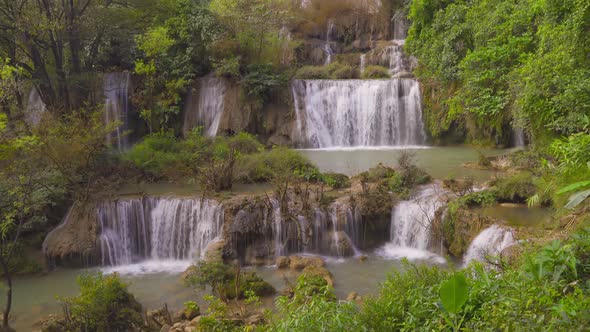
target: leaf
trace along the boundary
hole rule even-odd
[[[458,313],[463,305],[465,304],[468,298],[469,293],[468,286],[466,279],[463,274],[456,273],[452,278],[446,281],[441,285],[440,290],[440,295],[441,301],[445,310],[451,313]]]
[[[570,196],[569,201],[565,206],[565,208],[569,209],[573,209],[583,202],[586,198],[590,196],[590,190],[586,190],[574,194]]]
[[[562,194],[576,189],[584,187],[590,185],[590,181],[580,181],[582,182],[577,182],[569,185],[561,189],[556,193],[558,194]]]

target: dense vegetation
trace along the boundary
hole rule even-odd
[[[406,46],[407,50],[419,58],[418,76],[424,85],[428,114],[428,124],[435,137],[449,131],[463,130],[471,141],[503,142],[510,134],[510,123],[525,129],[537,145],[542,148],[554,137],[588,131],[588,115],[590,111],[590,57],[590,6],[587,1],[545,1],[529,0],[509,1],[495,0],[465,1],[422,0],[412,1],[408,9],[409,17],[412,22]]]

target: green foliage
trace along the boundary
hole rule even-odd
[[[456,273],[449,279],[441,284],[440,289],[440,296],[443,307],[446,311],[452,314],[456,314],[460,312],[461,308],[464,306],[467,301],[469,293],[468,285],[464,275],[460,273]]]
[[[206,295],[204,298],[209,304],[206,315],[201,318],[197,327],[197,331],[204,332],[221,332],[242,331],[242,329],[237,326],[235,322],[229,318],[227,304],[211,295]]]
[[[552,152],[559,160],[562,167],[569,168],[574,168],[581,165],[584,165],[590,161],[590,134],[586,133],[576,133],[566,138],[555,140],[551,145]]]
[[[362,74],[362,78],[365,79],[387,79],[391,77],[391,74],[390,74],[388,69],[384,67],[375,65],[369,65],[371,66],[367,66]]]
[[[492,142],[508,142],[509,136],[506,130],[513,121],[531,133],[534,140],[541,142],[554,134],[570,134],[586,130],[586,120],[590,107],[588,75],[590,60],[585,56],[590,51],[587,32],[588,4],[582,1],[566,1],[559,5],[554,1],[521,0],[517,1],[499,0],[465,1],[423,0],[412,2],[409,7],[409,17],[412,22],[405,49],[419,58],[419,67],[415,74],[425,82],[427,100],[426,118],[450,119],[468,127],[470,139]],[[435,121],[428,121],[434,135],[444,134],[440,129],[446,129]]]
[[[324,173],[321,177],[321,181],[334,189],[339,189],[346,188],[350,187],[351,184],[350,179],[347,175],[343,174],[335,173]]]
[[[213,63],[213,67],[215,72],[215,75],[219,77],[224,77],[234,79],[240,78],[240,56],[235,56],[233,57],[229,57],[221,59]]]
[[[225,286],[234,280],[234,274],[231,267],[220,261],[214,261],[210,262],[201,260],[193,268],[185,280],[188,285],[194,288],[206,289],[204,287],[209,286],[216,295],[223,300],[227,299],[226,287]]]
[[[143,320],[141,315],[142,311],[141,306],[127,290],[127,285],[121,281],[118,275],[86,274],[78,277],[77,281],[80,288],[80,295],[72,298],[61,299],[69,314],[66,320],[67,329],[74,331],[107,331],[126,330],[130,328],[139,328],[142,324]]]
[[[261,106],[271,97],[271,93],[287,86],[287,78],[281,72],[277,72],[271,64],[252,64],[247,67],[246,74],[241,81],[243,89],[246,91],[247,95],[258,101]]]
[[[278,310],[276,320],[272,320],[268,327],[268,331],[342,331],[350,329],[356,331],[367,331],[366,327],[357,318],[358,310],[353,303],[339,303],[335,301],[335,297],[331,288],[327,285],[325,280],[318,276],[308,276],[304,274],[298,278],[298,281],[292,298],[284,296],[278,298],[276,303]]]
[[[282,147],[274,147],[273,149],[264,151],[254,154],[246,155],[241,158],[240,163],[236,164],[234,175],[237,180],[244,183],[250,183],[267,182],[286,172],[308,181],[319,181],[321,174],[318,169],[310,163],[310,161],[297,151]]]

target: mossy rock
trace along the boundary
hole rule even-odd
[[[247,291],[251,291],[255,293],[258,297],[263,297],[275,294],[276,292],[275,288],[259,276],[254,272],[242,272],[240,276],[239,294],[240,298],[244,298]],[[225,289],[225,293],[228,299],[236,298],[235,282],[231,280],[224,285]]]
[[[377,182],[384,179],[394,176],[396,171],[393,167],[386,166],[380,163],[378,165],[372,168],[367,171],[360,173],[359,175],[363,181],[368,182]]]
[[[530,197],[536,193],[536,187],[533,181],[533,178],[531,174],[527,172],[522,172],[514,175],[496,180],[494,184],[494,189],[497,199],[501,202],[524,203]]]

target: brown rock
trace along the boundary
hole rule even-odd
[[[296,270],[302,270],[307,267],[313,266],[314,267],[321,267],[325,266],[325,261],[321,257],[311,256],[300,256],[296,255],[290,257],[290,261],[289,268]]]
[[[279,269],[289,268],[290,261],[289,257],[284,256],[280,256],[276,258],[276,264]]]
[[[303,269],[303,273],[312,276],[319,276],[323,278],[327,283],[329,286],[333,287],[334,285],[334,281],[333,276],[330,271],[325,268],[326,267],[314,266],[308,266]]]

